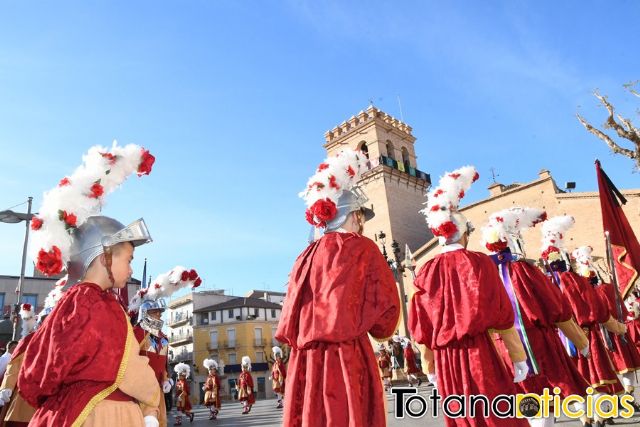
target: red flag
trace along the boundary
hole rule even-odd
[[[625,298],[637,279],[640,268],[640,245],[626,217],[621,205],[626,204],[626,200],[622,194],[614,185],[601,167],[600,162],[596,160],[596,167],[604,231],[609,231],[616,272],[621,295]]]

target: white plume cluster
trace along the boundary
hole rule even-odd
[[[190,374],[190,366],[186,364],[181,362],[175,365],[174,370],[178,375],[184,374],[186,378],[189,378]]]
[[[563,215],[559,216],[553,217],[543,222],[541,231],[542,233],[542,251],[545,252],[550,247],[554,247],[560,250],[564,250],[564,238],[567,231],[576,223],[573,216]]]
[[[147,288],[143,288],[137,291],[135,295],[130,300],[128,309],[130,313],[137,312],[143,301],[148,300],[156,301],[160,298],[167,298],[179,290],[187,287],[196,288],[202,283],[202,280],[194,269],[187,269],[181,266],[176,266],[171,270],[161,274],[151,281],[151,285]]]

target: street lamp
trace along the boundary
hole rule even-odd
[[[13,340],[16,340],[18,336],[18,326],[20,319],[19,315],[23,285],[24,281],[26,261],[26,256],[30,226],[30,222],[33,216],[31,212],[33,198],[28,196],[28,211],[26,214],[22,213],[18,213],[11,210],[0,211],[0,222],[15,224],[25,220],[26,226],[25,237],[24,241],[22,257],[21,271],[18,284],[17,293],[17,300],[14,309],[13,334]]]
[[[382,253],[388,264],[389,262],[388,256],[385,245],[386,239],[386,234],[382,231],[380,231],[377,236],[377,238],[381,241],[382,247]]]
[[[405,293],[403,277],[404,267],[400,260],[400,250],[398,242],[394,239],[391,244],[391,249],[395,259],[389,259],[385,244],[386,242],[386,235],[382,230],[375,236],[380,240],[382,247],[382,254],[392,270],[395,280],[399,287],[401,302],[404,331],[409,339],[410,337],[410,333],[408,329],[407,322],[406,293]]]

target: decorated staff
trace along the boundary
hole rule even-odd
[[[221,408],[220,389],[220,380],[218,374],[219,365],[214,359],[205,359],[202,364],[208,372],[208,375],[203,388],[205,392],[203,404],[210,410],[210,420],[215,420]]]
[[[171,270],[156,277],[147,288],[144,283],[142,288],[138,290],[129,303],[128,307],[130,316],[137,322],[133,332],[139,344],[139,353],[149,359],[149,364],[154,371],[160,388],[163,393],[169,393],[174,382],[169,376],[167,370],[167,359],[169,343],[167,337],[162,333],[163,321],[161,317],[166,307],[165,298],[169,298],[172,294],[181,289],[188,287],[195,289],[203,282],[194,269],[189,270],[180,266],[176,266]],[[167,412],[164,399],[160,399],[158,422],[162,426],[167,426]]]
[[[283,352],[281,348],[275,345],[272,349],[274,357],[274,361],[271,372],[272,388],[277,397],[277,404],[276,408],[280,409],[283,408],[283,402],[285,390],[286,368],[283,358]]]
[[[438,186],[429,193],[425,213],[428,225],[442,246],[441,252],[423,266],[417,275],[414,285],[417,290],[412,299],[409,316],[409,328],[415,340],[433,351],[438,392],[445,398],[450,395],[485,395],[490,401],[499,395],[513,395],[517,392],[513,383],[525,380],[528,371],[526,354],[514,325],[514,314],[510,301],[493,262],[489,256],[465,249],[474,226],[458,211],[460,201],[478,176],[474,167],[467,166],[446,174],[441,178]],[[511,418],[501,418],[492,413],[488,418],[474,417],[467,413],[465,418],[445,418],[446,426],[506,426],[511,427],[528,426],[526,420]],[[491,339],[492,331],[500,334],[506,346],[515,375],[509,374]],[[428,360],[428,374],[435,374]]]
[[[251,374],[251,359],[247,356],[243,356],[241,366],[242,371],[239,377],[237,386],[238,388],[238,398],[243,404],[243,409],[242,414],[248,414],[256,400],[255,395],[253,378]]]
[[[482,240],[485,247],[492,253],[491,257],[496,265],[515,314],[515,327],[525,348],[529,370],[527,378],[516,385],[519,393],[534,393],[542,395],[545,388],[552,391],[557,386],[563,399],[572,395],[585,396],[588,385],[566,351],[556,329],[561,330],[584,355],[588,355],[589,347],[586,335],[573,319],[570,305],[564,298],[560,289],[552,284],[542,271],[527,262],[524,250],[524,243],[521,236],[522,230],[532,227],[546,219],[546,212],[539,209],[514,207],[491,214],[487,225],[482,230]],[[554,420],[551,416],[547,418],[529,419],[532,426],[554,426]],[[508,353],[502,344],[501,339],[497,343],[503,351],[503,356],[508,362]],[[575,410],[584,410],[583,405],[579,405]],[[585,417],[582,421],[586,423],[589,420]]]
[[[57,275],[66,267],[68,274],[65,293],[48,317],[37,330],[26,349],[18,380],[18,389],[26,401],[37,408],[30,425],[64,426],[88,424],[99,425],[157,426],[159,395],[155,376],[146,359],[138,354],[138,346],[129,319],[116,295],[119,290],[125,287],[131,274],[131,263],[135,248],[152,241],[145,223],[141,218],[127,226],[116,220],[99,214],[105,202],[105,196],[120,186],[130,174],[148,175],[155,159],[147,151],[136,145],[121,147],[114,143],[111,149],[95,146],[83,157],[83,164],[71,175],[63,178],[57,186],[45,194],[39,214],[32,219],[34,257],[38,269],[45,275]]]
[[[320,164],[301,195],[307,204],[306,218],[317,230],[324,230],[324,236],[309,245],[297,259],[291,273],[276,338],[291,348],[288,368],[283,423],[284,427],[339,425],[377,427],[386,425],[386,413],[380,376],[368,334],[379,340],[387,340],[396,328],[400,311],[400,300],[393,274],[376,244],[362,235],[366,220],[373,217],[373,211],[367,207],[367,197],[357,185],[363,173],[368,170],[367,159],[362,153],[351,150],[345,150]],[[325,379],[322,389],[317,388],[321,378]],[[319,396],[313,399],[303,398],[312,395]]]

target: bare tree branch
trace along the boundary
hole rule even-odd
[[[617,154],[621,154],[635,160],[636,158],[636,154],[634,151],[621,147],[607,135],[587,122],[583,117],[578,114],[575,114],[580,122],[586,129],[588,131],[597,137],[602,140],[610,147],[613,152]]]
[[[634,143],[635,147],[640,147],[640,136],[631,131],[628,131],[622,127],[619,123],[617,123],[614,117],[614,109],[612,105],[607,100],[606,96],[602,96],[596,92],[594,94],[601,102],[605,106],[609,113],[609,115],[606,121],[605,127],[613,129],[620,137],[628,140]]]
[[[617,117],[623,124],[629,133],[634,133],[636,138],[640,139],[640,131],[633,124],[630,119],[627,119],[618,114]]]
[[[640,80],[636,80],[638,81],[628,83],[623,85],[623,87],[636,97],[640,97],[640,92],[638,92],[632,88],[640,83]]]

